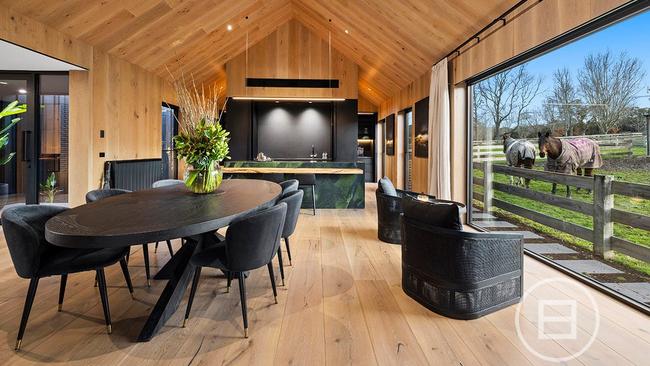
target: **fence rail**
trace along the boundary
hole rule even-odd
[[[599,142],[601,153],[604,157],[608,158],[633,157],[633,149],[634,145],[632,140],[623,140],[625,141]],[[505,161],[506,159],[502,144],[498,145],[477,145],[473,146],[473,161],[477,162],[488,161]]]
[[[650,216],[614,208],[614,194],[650,199],[650,185],[614,181],[612,176],[597,175],[593,177],[585,177],[518,168],[493,164],[488,161],[473,163],[473,168],[484,172],[484,178],[474,177],[472,183],[484,187],[484,194],[474,192],[473,198],[482,202],[486,213],[492,207],[496,207],[555,229],[593,243],[594,253],[599,257],[610,258],[614,250],[646,262],[650,262],[650,248],[613,236],[613,224],[617,223],[644,230],[650,231]],[[593,202],[581,201],[494,181],[493,176],[496,173],[593,190]],[[494,197],[494,190],[580,213],[592,217],[593,229],[574,224]]]

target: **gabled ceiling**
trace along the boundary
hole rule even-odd
[[[82,40],[102,50],[131,62],[166,78],[172,73],[192,74],[197,81],[210,82],[223,82],[225,77],[224,63],[246,49],[246,32],[249,45],[255,44],[293,17],[326,40],[331,34],[332,46],[359,65],[359,89],[360,95],[378,104],[427,71],[432,65],[462,42],[515,4],[517,0],[58,0],[0,0],[0,4]],[[232,31],[227,31],[227,25],[232,25]]]

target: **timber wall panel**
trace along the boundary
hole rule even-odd
[[[298,21],[292,20],[282,25],[274,32],[248,49],[248,66],[245,52],[241,53],[226,63],[227,91],[227,96],[293,97],[331,97],[351,99],[358,99],[358,66],[335,49],[331,48],[331,66],[330,61],[328,42],[309,30]],[[339,88],[252,88],[244,86],[246,77],[253,78],[330,79],[339,79]]]

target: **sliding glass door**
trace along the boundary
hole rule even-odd
[[[0,149],[0,162],[5,162],[0,168],[0,210],[7,205],[16,204],[35,204],[40,202],[53,203],[67,203],[68,184],[68,124],[69,114],[68,77],[67,73],[0,73],[0,110],[4,109],[16,100],[20,108],[25,110],[21,113],[0,118],[0,129],[6,129],[6,145]]]
[[[3,110],[13,102],[18,101],[18,106],[24,107],[24,112],[19,114],[6,116],[0,119],[0,125],[2,129],[8,128],[4,133],[6,144],[0,151],[0,161],[6,163],[0,167],[0,209],[9,204],[29,203],[38,203],[37,175],[38,176],[34,135],[35,127],[35,80],[33,74],[0,74],[0,110]],[[13,124],[17,118],[21,118],[18,122]]]

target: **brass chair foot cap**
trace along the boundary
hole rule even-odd
[[[58,312],[61,312],[62,310],[62,304],[58,304]]]
[[[131,293],[131,298],[134,299],[135,299],[134,293],[132,291]]]
[[[112,325],[108,325],[106,326],[107,330],[107,333],[110,334],[112,333]]]
[[[228,286],[226,290],[226,293],[229,293],[230,291],[230,287]]]
[[[22,343],[22,339],[18,339],[20,340],[17,340],[15,347],[15,351],[16,351],[20,350]]]
[[[292,266],[292,262],[293,261],[289,260],[289,266]]]
[[[282,281],[282,285],[284,288],[285,285],[284,278]]]
[[[182,326],[184,329],[186,326],[187,319],[186,317],[183,321]]]
[[[274,296],[275,304],[278,304],[277,296]]]
[[[244,331],[244,337],[247,338],[248,338],[248,328],[245,328]]]
[[[147,280],[147,286],[150,287],[151,287],[151,281],[149,280]]]

